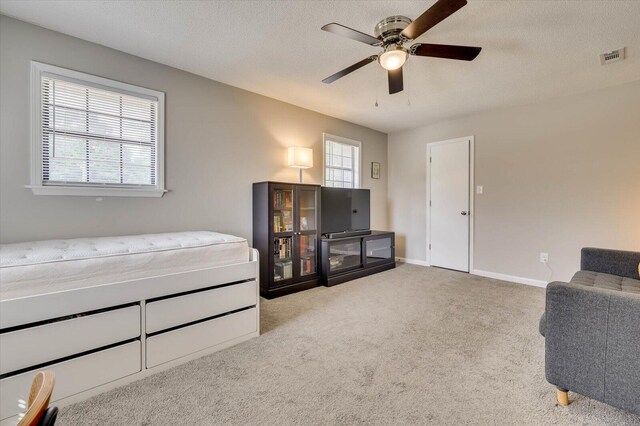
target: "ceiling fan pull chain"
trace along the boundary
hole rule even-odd
[[[379,106],[378,101],[378,85],[376,80],[377,80],[375,73],[374,74],[374,82],[376,99],[375,100],[375,107],[377,107]],[[381,68],[377,67],[378,71],[376,72],[379,76],[380,72],[380,69]],[[379,81],[379,78],[378,79]]]

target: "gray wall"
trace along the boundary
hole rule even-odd
[[[555,279],[569,279],[579,267],[579,249],[585,246],[640,250],[640,81],[582,95],[490,112],[389,135],[389,176],[390,226],[398,235],[397,256],[424,261],[426,257],[426,143],[475,135],[475,184],[484,186],[484,194],[475,196],[475,269],[537,280],[548,280],[549,272],[538,260],[539,252],[548,252]]]
[[[293,145],[314,147],[315,167],[304,172],[304,183],[322,183],[322,133],[326,132],[362,141],[363,151],[363,187],[372,189],[372,227],[387,230],[387,135],[379,132],[232,87],[182,71],[0,15],[0,238],[3,243],[31,240],[205,229],[251,237],[251,183],[264,180],[297,181],[297,171],[286,167],[286,146]],[[100,202],[94,198],[59,196],[36,196],[23,186],[29,184],[29,60],[34,60],[166,92],[166,185],[170,192],[160,199],[104,197]],[[382,163],[381,180],[371,180],[369,170],[371,161]]]

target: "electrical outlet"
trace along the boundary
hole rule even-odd
[[[543,263],[548,263],[549,261],[549,254],[547,253],[541,252],[540,255],[540,262]]]
[[[483,194],[483,187],[482,185],[478,185],[476,191],[477,194]]]

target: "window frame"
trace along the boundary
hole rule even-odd
[[[113,80],[34,61],[31,61],[31,110],[30,123],[31,127],[30,182],[26,187],[31,189],[35,195],[63,195],[100,197],[105,196],[132,197],[162,197],[166,192],[164,174],[164,133],[165,93]],[[156,98],[158,103],[156,129],[157,133],[156,160],[156,181],[154,185],[147,188],[134,186],[130,187],[103,185],[79,185],[67,184],[45,185],[43,181],[42,170],[42,110],[41,81],[43,73],[57,75],[65,79],[75,80],[77,83],[110,91],[146,98]]]
[[[359,186],[352,189],[359,189],[363,188],[362,173],[362,156],[363,158],[362,142],[355,140],[331,134],[327,133],[323,133],[323,154],[322,158],[323,162],[322,168],[323,172],[322,186],[326,186],[326,146],[327,140],[358,147],[359,151],[358,160],[358,180]],[[355,170],[354,173],[355,176]]]

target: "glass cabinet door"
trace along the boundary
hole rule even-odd
[[[393,255],[392,250],[392,240],[389,236],[385,238],[369,239],[365,241],[366,263],[369,264],[382,261],[386,261],[391,259]]]
[[[360,267],[362,262],[360,240],[354,242],[334,243],[330,243],[329,250],[328,269],[330,273],[343,270]]]
[[[317,231],[317,206],[318,190],[315,188],[299,188],[299,204],[298,208],[299,226],[298,230],[302,232],[309,231]]]
[[[310,187],[300,186],[297,190],[296,206],[297,236],[297,244],[296,248],[297,256],[298,268],[295,273],[297,277],[306,277],[318,274],[318,238],[317,234],[318,226],[318,217],[319,213],[318,209],[319,191],[317,187]]]

